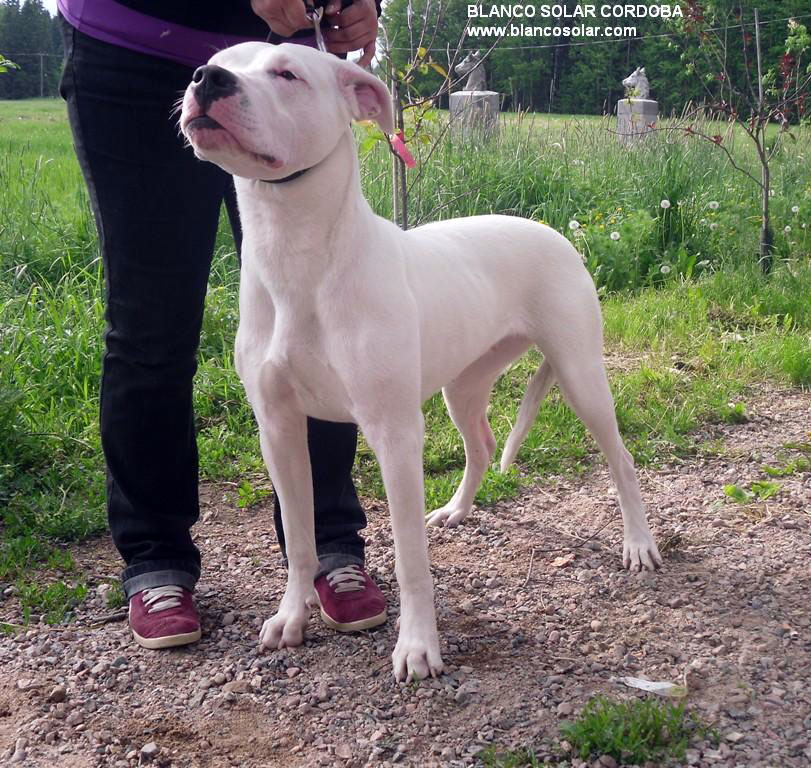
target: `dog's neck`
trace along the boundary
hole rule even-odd
[[[360,189],[360,177],[354,135],[349,127],[329,155],[297,178],[282,184],[268,184],[261,180],[235,179],[244,238],[243,243],[243,263],[251,269],[256,269],[272,291],[310,288],[326,274],[342,270],[346,267],[341,258],[348,261],[357,250],[351,243],[362,242],[373,215]]]

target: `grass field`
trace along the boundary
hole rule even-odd
[[[413,221],[494,211],[540,219],[567,233],[584,256],[602,295],[612,383],[622,430],[637,461],[652,464],[696,449],[690,432],[705,421],[742,419],[747,385],[767,378],[799,386],[811,384],[811,232],[811,136],[803,129],[775,155],[773,204],[778,266],[768,279],[754,265],[758,232],[756,187],[728,166],[722,154],[710,144],[660,135],[649,146],[629,152],[619,148],[601,118],[511,118],[499,139],[472,147],[444,141],[411,173]],[[97,429],[97,401],[104,318],[101,270],[94,227],[60,102],[0,103],[0,526],[0,581],[21,580],[32,565],[70,566],[58,552],[58,543],[104,530],[104,474]],[[262,464],[252,417],[232,364],[238,270],[232,239],[223,218],[211,277],[195,396],[202,477],[233,482],[240,503],[251,504],[269,485]],[[519,456],[518,468],[505,475],[489,471],[478,499],[483,503],[513,496],[521,486],[553,473],[582,471],[594,458],[595,446],[554,391]],[[438,396],[425,404],[428,508],[444,503],[461,477],[465,454]],[[363,176],[368,199],[381,215],[390,215],[390,168],[388,154],[361,129]],[[495,391],[490,420],[502,444],[537,357],[530,355],[510,370]],[[357,478],[362,493],[379,496],[383,491],[372,455],[361,445]],[[740,162],[751,165],[753,159],[739,134],[729,140]],[[426,131],[441,132],[441,115]],[[34,592],[33,606],[46,599]]]

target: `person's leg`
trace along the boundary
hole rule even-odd
[[[113,539],[127,566],[122,576],[127,597],[146,588],[172,583],[192,590],[200,573],[200,558],[189,531],[198,517],[197,456],[192,399],[192,386],[209,269],[221,204],[230,177],[213,165],[196,160],[178,137],[172,106],[192,75],[190,69],[103,43],[79,33],[63,22],[66,56],[61,92],[66,100],[77,153],[87,185],[97,223],[106,281],[107,318],[100,412],[102,443],[108,467],[108,515]]]

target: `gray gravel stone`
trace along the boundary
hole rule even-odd
[[[67,697],[67,688],[63,685],[57,685],[53,687],[48,695],[47,700],[52,703],[57,703],[64,702]]]

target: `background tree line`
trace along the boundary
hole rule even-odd
[[[700,101],[705,97],[705,86],[685,64],[683,40],[678,37],[679,25],[670,25],[660,19],[626,19],[597,21],[637,26],[638,38],[618,41],[601,38],[504,38],[486,64],[490,87],[504,95],[504,108],[584,114],[599,114],[612,111],[616,100],[624,95],[620,81],[636,67],[645,65],[654,97],[659,101],[662,112],[680,111],[689,100]],[[63,45],[56,20],[43,6],[41,0],[1,0],[0,5],[0,52],[21,67],[0,76],[0,100],[57,95]],[[427,8],[429,36],[422,43],[436,49],[455,48],[466,24],[468,0],[390,0],[384,6],[383,19],[394,64],[403,68],[416,50],[423,18]],[[721,24],[734,25],[743,20],[751,25],[754,2],[736,3],[726,0],[709,0],[702,4],[703,11]],[[762,22],[811,14],[810,0],[756,0]],[[786,22],[762,23],[761,39],[765,69],[776,66],[784,52]],[[740,45],[731,44],[728,71],[736,73],[743,71],[743,52]],[[436,91],[442,77],[430,68],[418,84],[426,94]],[[580,24],[581,20],[528,20],[524,23],[565,27]],[[469,38],[462,43],[465,49],[485,48],[493,38]],[[510,20],[495,19],[474,21],[479,25],[501,24]],[[571,10],[580,3],[575,0],[557,0]],[[443,63],[442,50],[431,51],[434,59]],[[677,37],[660,36],[672,31]],[[439,106],[448,106],[446,97]]]
[[[0,6],[0,53],[16,63],[19,68],[5,73],[0,78],[0,99],[17,99],[43,96],[56,97],[61,69],[63,47],[57,21],[43,6],[40,0],[28,0],[22,4],[19,0],[4,0]]]
[[[598,25],[637,26],[637,38],[617,41],[600,38],[503,38],[487,62],[488,87],[504,95],[505,108],[595,115],[613,111],[616,101],[623,96],[622,80],[636,67],[645,65],[653,97],[659,101],[662,113],[680,112],[688,101],[702,101],[707,93],[705,85],[686,63],[693,57],[685,50],[684,23],[689,24],[689,16],[672,24],[660,19],[596,19]],[[428,33],[421,44],[431,47],[431,57],[444,64],[444,48],[455,49],[466,24],[468,0],[390,0],[384,8],[383,17],[394,66],[403,68],[416,50],[426,11],[428,15]],[[764,71],[778,66],[785,49],[787,22],[764,23],[772,20],[811,14],[810,0],[761,0],[745,3],[709,0],[701,4],[703,14],[730,28],[743,22],[753,25],[753,7],[759,8]],[[737,73],[744,71],[740,29],[731,29],[728,72]],[[528,25],[571,27],[596,21],[576,19],[538,19],[515,20]],[[435,92],[443,78],[429,68],[417,85],[426,94]],[[485,50],[496,38],[466,38],[462,48]],[[510,24],[510,19],[473,19],[476,26]],[[575,0],[557,0],[572,10],[580,4]],[[696,3],[682,3],[686,13]],[[440,106],[448,106],[446,97]]]

